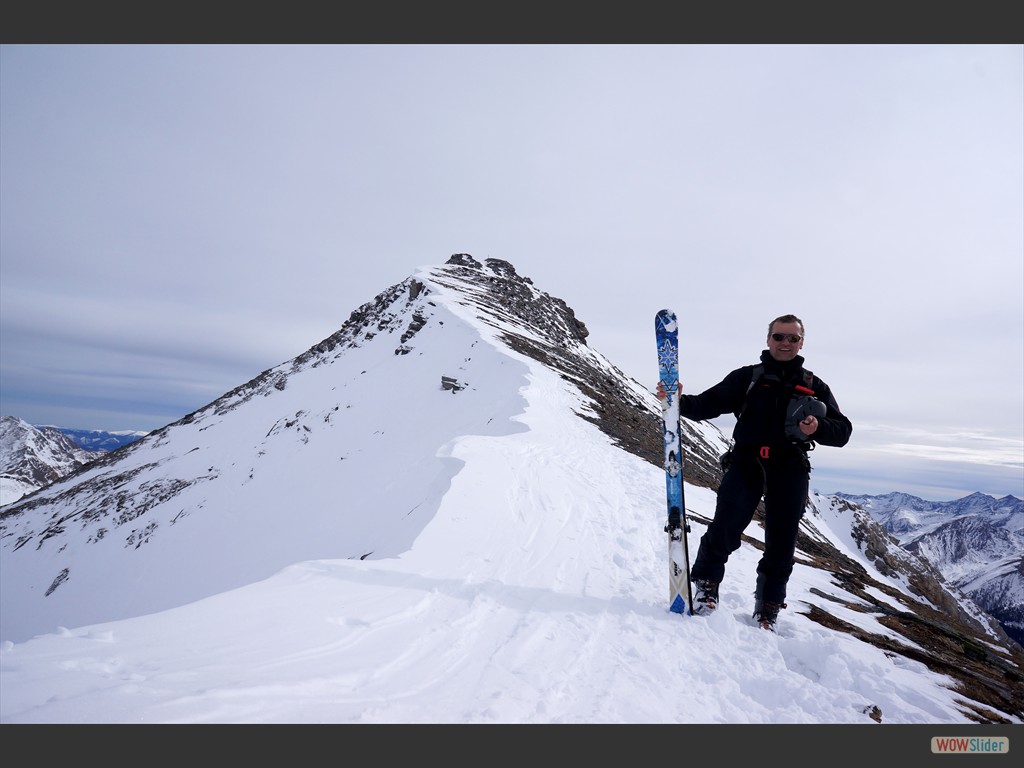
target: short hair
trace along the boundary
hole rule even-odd
[[[786,314],[776,318],[769,323],[768,334],[770,335],[775,324],[778,323],[795,323],[799,324],[801,331],[801,336],[805,335],[805,329],[802,320],[794,314]]]

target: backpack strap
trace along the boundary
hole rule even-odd
[[[737,419],[741,416],[746,409],[747,405],[747,401],[750,392],[755,386],[762,376],[764,372],[764,364],[758,364],[753,367],[751,379],[744,396],[744,401],[739,410],[735,415]]]
[[[764,372],[764,364],[759,364],[753,367],[750,383],[745,393],[748,395]]]
[[[744,402],[738,414],[736,414],[737,418],[741,415],[746,408],[746,399],[750,392],[761,378],[764,373],[764,363],[753,366],[751,380],[746,391]],[[811,371],[802,368],[803,386],[797,385],[796,390],[802,394],[814,395],[813,384],[814,376]]]

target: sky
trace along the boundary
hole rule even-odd
[[[850,446],[819,458],[819,489],[857,493],[905,492],[944,501],[971,493],[1024,494],[1024,45],[590,45],[7,45],[0,49],[0,412],[34,423],[88,429],[148,431],[170,423],[332,334],[357,307],[425,265],[441,264],[454,252],[504,259],[543,290],[566,301],[590,330],[590,343],[644,386],[654,389],[653,317],[664,306],[679,314],[685,391],[698,393],[741,365],[757,362],[771,318],[791,312],[804,319],[806,366],[827,381],[855,427]]]
[[[442,292],[429,297],[436,305],[425,331],[411,342],[414,354],[393,354],[397,323],[359,348],[309,363],[278,389],[201,415],[121,458],[120,471],[142,470],[117,488],[128,494],[201,465],[210,476],[123,527],[99,514],[66,525],[41,546],[11,549],[10,540],[50,515],[44,506],[5,521],[0,637],[0,722],[7,724],[570,724],[866,725],[829,742],[832,750],[852,737],[854,752],[875,743],[874,706],[887,726],[914,726],[901,746],[913,756],[929,755],[930,736],[1006,734],[1002,726],[980,728],[963,712],[950,680],[907,656],[891,653],[814,622],[807,615],[812,604],[872,634],[898,638],[826,571],[797,563],[775,634],[760,628],[750,619],[759,550],[747,541],[730,559],[718,611],[706,617],[669,613],[663,470],[615,446],[596,426],[578,416],[582,396],[555,371],[495,344],[498,331],[473,321]],[[882,575],[853,541],[851,508],[817,495],[804,524],[864,567],[873,578],[913,597],[898,574]],[[57,561],[70,564],[70,575],[50,596],[45,630],[11,584],[39,566],[52,569]],[[714,491],[686,485],[692,554],[714,510]],[[464,360],[466,389],[452,394],[436,385],[438,360]],[[414,403],[385,407],[372,395],[401,371]],[[265,431],[264,424],[300,403],[310,408],[293,428]],[[411,410],[423,412],[423,426],[398,444],[381,436],[404,434]],[[121,546],[128,529],[144,524],[152,535],[138,546]],[[345,459],[331,476],[321,464],[345,445]],[[787,759],[799,759],[805,742],[788,733]],[[868,586],[873,597],[899,611],[904,607],[887,592]],[[324,420],[320,410],[333,399],[346,404]],[[70,503],[57,484],[44,492]],[[83,621],[114,609],[118,618]],[[73,483],[104,473],[95,467]],[[756,523],[746,533],[761,540]]]

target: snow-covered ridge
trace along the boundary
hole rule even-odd
[[[751,596],[763,534],[757,517],[729,565],[720,614],[704,619],[667,615],[663,473],[657,401],[586,344],[585,325],[505,263],[456,255],[445,266],[424,268],[356,310],[337,333],[175,422],[0,510],[0,633],[4,690],[0,719],[9,722],[225,722],[1022,722],[1022,692],[1007,684],[1024,659],[912,554],[903,551],[864,511],[841,500],[814,498],[801,528],[798,561],[778,638],[750,624]],[[715,462],[724,442],[717,430],[690,424],[686,495],[691,553],[714,510]],[[62,678],[47,674],[56,660],[62,670],[75,670],[76,696],[61,695]],[[246,680],[246,695],[223,695],[233,680]]]

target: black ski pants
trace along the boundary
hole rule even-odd
[[[762,497],[765,503],[765,549],[757,567],[756,601],[782,604],[785,600],[787,584],[793,569],[799,523],[804,513],[809,487],[809,463],[805,454],[797,448],[786,446],[771,451],[768,458],[762,458],[757,449],[743,450],[734,449],[718,492],[714,517],[700,543],[691,572],[691,578],[719,582],[723,580],[726,563],[730,555],[740,547],[742,534],[749,524]]]

